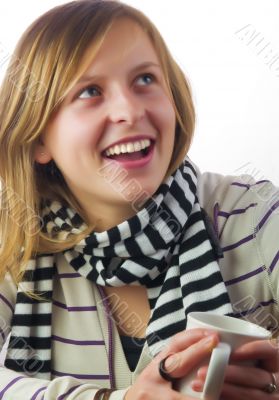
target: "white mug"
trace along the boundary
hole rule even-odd
[[[206,328],[218,332],[220,340],[219,344],[214,348],[210,356],[195,368],[190,375],[177,381],[175,389],[184,394],[190,395],[195,398],[205,400],[218,400],[221,392],[225,374],[225,369],[228,364],[230,355],[233,350],[242,345],[251,341],[260,340],[265,340],[271,338],[271,333],[267,330],[253,323],[231,317],[216,314],[209,312],[192,312],[188,314],[187,329],[200,328]],[[202,394],[191,389],[191,383],[196,377],[197,372],[200,366],[209,364],[209,366]]]

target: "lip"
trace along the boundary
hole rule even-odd
[[[130,142],[133,142],[141,140],[148,139],[154,142],[155,142],[155,138],[152,137],[147,135],[138,135],[134,136],[126,137],[115,142],[106,147],[105,149],[101,151],[102,155],[104,154],[106,150],[113,146]]]
[[[141,159],[132,161],[119,161],[116,159],[110,159],[109,157],[105,157],[105,159],[109,161],[113,161],[117,163],[126,169],[133,169],[143,167],[147,165],[152,159],[154,154],[155,145],[155,141],[153,139],[150,147],[151,147],[149,152],[148,155]]]

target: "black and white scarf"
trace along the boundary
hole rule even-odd
[[[146,286],[151,310],[151,316],[146,332],[146,338],[151,354],[155,355],[163,344],[172,336],[186,327],[187,315],[190,311],[214,311],[221,314],[230,314],[232,310],[226,288],[223,282],[217,261],[219,256],[204,214],[197,197],[197,179],[195,171],[189,160],[185,160],[175,172],[161,184],[156,192],[133,217],[106,231],[98,233],[93,232],[70,249],[63,252],[71,267],[82,276],[98,285],[105,286],[142,285]],[[30,260],[24,279],[18,289],[10,340],[5,366],[17,371],[22,371],[30,376],[43,377],[50,380],[52,295],[55,266],[55,256],[42,254]],[[80,233],[86,226],[74,210],[65,207],[56,201],[46,203],[42,212],[44,230],[52,236],[56,235],[60,237]],[[44,301],[33,300],[24,293],[27,289],[43,295]]]

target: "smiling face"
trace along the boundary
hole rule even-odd
[[[58,112],[52,119],[42,137],[42,144],[38,145],[35,151],[35,160],[43,165],[53,159],[63,175],[67,184],[92,223],[97,220],[96,231],[106,230],[125,220],[136,213],[130,199],[124,195],[118,182],[117,186],[108,183],[101,172],[114,159],[117,170],[124,170],[125,178],[121,183],[123,189],[131,179],[136,183],[137,189],[152,196],[164,179],[171,159],[174,143],[176,119],[174,108],[168,92],[159,60],[149,38],[138,24],[128,19],[122,19],[114,23],[92,63],[80,80],[69,92]],[[122,151],[129,154],[117,155]],[[140,150],[147,145],[145,151]]]

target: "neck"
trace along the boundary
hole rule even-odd
[[[102,207],[98,207],[94,205],[94,210],[91,209],[87,209],[86,212],[89,222],[93,225],[96,232],[101,232],[106,231],[121,223],[135,215],[137,211],[130,207],[125,206],[121,207],[119,206],[115,207],[111,207],[103,205]]]

